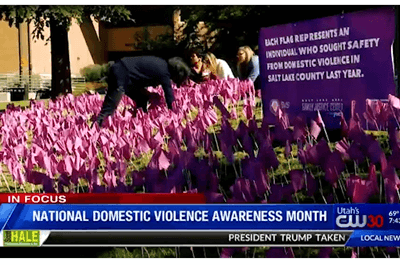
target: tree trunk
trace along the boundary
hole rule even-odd
[[[64,26],[60,26],[58,22],[52,19],[51,18],[50,24],[51,46],[51,52],[52,74],[52,80],[51,97],[54,99],[61,94],[72,93],[71,82],[70,60],[69,55],[68,32]]]

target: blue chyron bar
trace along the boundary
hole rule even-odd
[[[79,205],[75,204],[43,205],[2,204],[0,208],[0,228],[7,231],[23,230],[50,231],[50,234],[42,245],[80,245],[84,246],[95,245],[146,245],[167,246],[182,245],[225,246],[252,245],[275,246],[349,246],[353,247],[372,246],[400,246],[400,204],[361,204],[301,205],[243,204],[153,205],[136,204],[132,205]]]

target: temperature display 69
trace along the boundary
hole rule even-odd
[[[389,214],[389,223],[392,224],[400,224],[400,211],[390,211]]]

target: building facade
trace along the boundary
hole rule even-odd
[[[84,19],[83,23],[79,24],[73,21],[68,34],[71,71],[71,76],[80,76],[80,72],[82,68],[95,64],[102,64],[107,63],[111,53],[122,53],[120,54],[138,51],[135,38],[146,30],[149,34],[149,38],[155,38],[159,35],[173,33],[172,27],[167,25],[158,25],[146,27],[131,27],[107,28],[102,22],[98,22],[93,19]],[[0,57],[0,74],[41,75],[51,75],[51,52],[49,40],[47,40],[50,36],[50,29],[46,27],[44,31],[45,36],[44,40],[31,38],[34,27],[33,23],[22,23],[18,27],[14,26],[10,28],[7,21],[0,21],[0,52],[3,54]]]

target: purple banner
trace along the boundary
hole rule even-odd
[[[395,90],[392,53],[392,45],[394,40],[395,22],[395,12],[393,6],[370,10],[357,12],[265,28],[260,29],[259,47],[260,69],[262,88],[263,112],[272,124],[275,120],[275,115],[278,104],[289,114],[290,121],[302,112],[308,117],[314,118],[319,109],[327,127],[335,128],[339,126],[341,110],[349,118],[351,101],[356,100],[356,111],[361,117],[365,109],[365,99],[381,99],[387,100],[389,94],[395,94]]]

